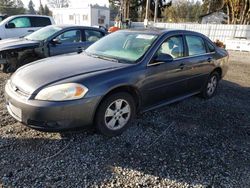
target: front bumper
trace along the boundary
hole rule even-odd
[[[26,97],[20,96],[20,94],[16,92],[6,83],[5,90],[5,95],[7,108],[9,112],[15,119],[24,124],[32,128],[44,131],[58,131],[71,129],[81,127],[88,126],[93,124],[94,116],[97,107],[99,103],[101,97],[97,97],[87,98],[79,100],[59,102],[55,102],[43,101],[29,99]]]

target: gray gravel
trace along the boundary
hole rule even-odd
[[[1,118],[0,127],[0,186],[7,187],[168,187],[250,187],[250,55],[246,53],[239,53],[231,52],[231,68],[227,75],[220,85],[217,96],[209,100],[204,100],[197,97],[193,97],[184,101],[170,105],[160,109],[142,114],[138,117],[127,131],[119,137],[109,138],[99,135],[90,130],[85,130],[62,133],[45,133],[36,131],[21,125],[8,115],[5,108],[3,91],[5,82],[8,76],[0,73],[0,114]]]

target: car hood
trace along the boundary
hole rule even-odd
[[[91,73],[99,72],[126,66],[130,66],[129,65],[101,59],[92,57],[82,54],[77,54],[75,55],[66,55],[48,58],[41,60],[35,62],[27,65],[17,70],[15,74],[11,78],[11,83],[23,92],[27,94],[31,94],[35,92],[41,88],[62,80],[76,76]]]
[[[41,44],[40,43],[39,41],[33,41],[27,40],[23,38],[14,38],[12,39],[8,39],[0,40],[0,51],[10,50],[15,49],[22,48],[26,48],[37,47]]]

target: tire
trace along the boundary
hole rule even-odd
[[[8,73],[12,73],[16,70],[12,68],[14,67],[11,66],[11,64],[7,63],[0,66],[2,67],[0,68],[2,72],[8,74]]]
[[[1,71],[5,73],[8,73],[6,72],[7,68],[7,64],[0,64],[0,71]]]
[[[126,130],[131,121],[134,117],[136,112],[135,103],[133,97],[128,93],[124,92],[120,92],[111,95],[104,99],[99,106],[95,117],[95,126],[98,132],[106,136],[110,137],[119,135],[124,131]]]
[[[211,73],[207,81],[206,82],[205,86],[204,86],[202,91],[201,93],[203,98],[208,99],[212,98],[215,94],[216,94],[218,85],[220,78],[219,74],[218,72],[214,72],[212,73]]]
[[[11,63],[3,64],[0,68],[4,73],[13,73],[19,68],[24,65],[32,62],[38,60],[38,58],[36,57],[29,57],[25,58],[22,58],[22,59],[17,62],[19,63]]]

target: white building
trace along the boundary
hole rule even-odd
[[[110,18],[110,9],[105,6],[93,5],[89,4],[82,7],[78,7],[80,8],[75,7],[61,8],[56,8],[52,10],[53,12],[53,16],[55,20],[56,24],[74,24],[88,26],[105,26],[105,27],[109,26]]]

